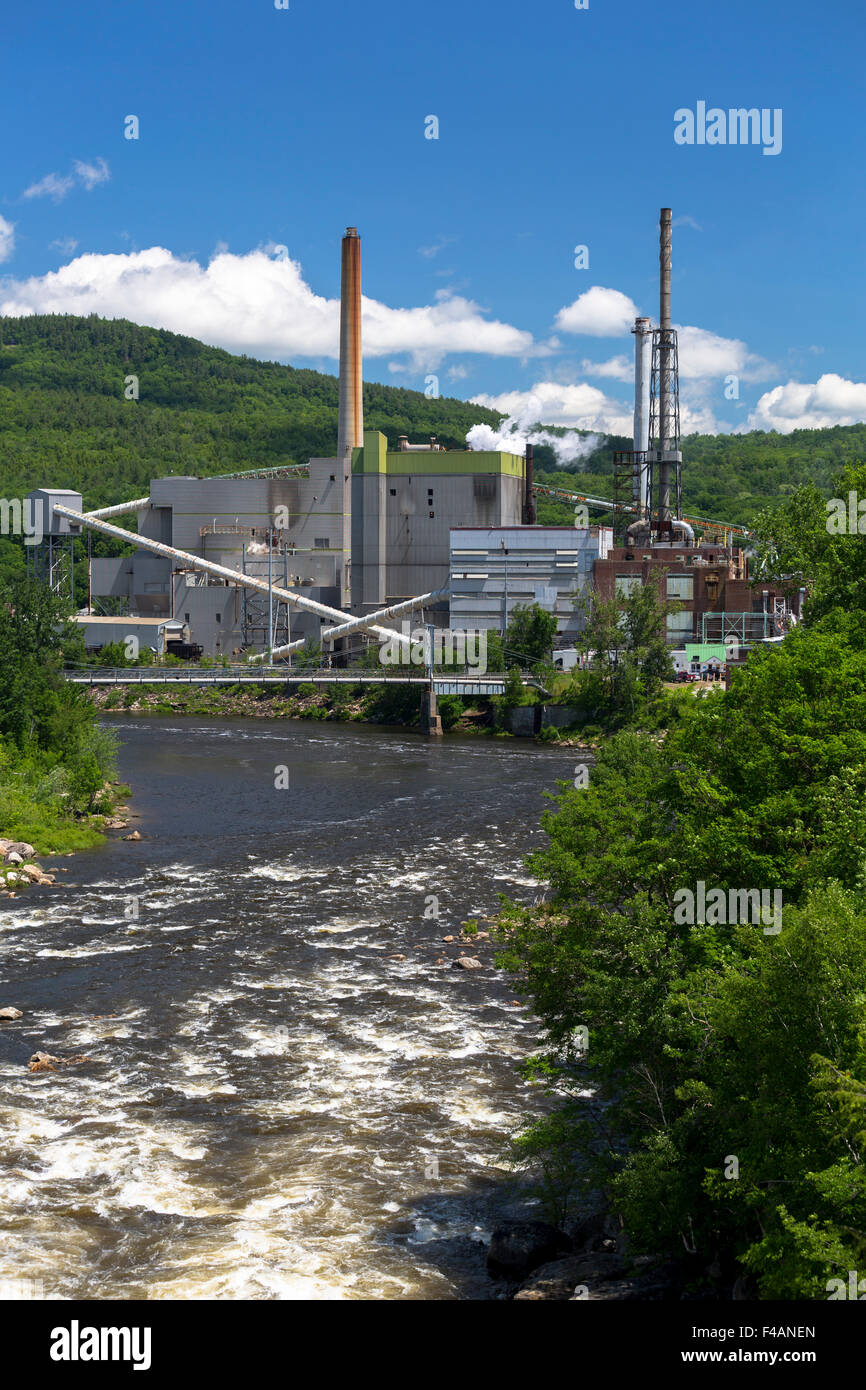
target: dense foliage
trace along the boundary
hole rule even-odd
[[[111,806],[102,789],[114,766],[114,739],[97,724],[97,713],[79,688],[63,682],[61,666],[84,655],[80,632],[67,622],[64,604],[43,585],[19,577],[0,586],[0,792],[0,836],[31,842],[41,851],[91,843],[95,837],[90,829],[76,825],[76,818]]]
[[[550,843],[532,859],[533,871],[550,885],[546,903],[530,910],[511,905],[503,916],[504,962],[517,974],[543,1023],[549,1049],[535,1064],[563,1100],[555,1119],[525,1137],[527,1152],[548,1145],[548,1170],[562,1173],[576,1196],[600,1186],[623,1217],[637,1247],[690,1261],[693,1280],[729,1292],[736,1276],[750,1280],[762,1298],[827,1298],[828,1282],[866,1264],[866,804],[866,632],[863,588],[851,578],[862,571],[862,537],[826,537],[820,497],[798,493],[779,512],[764,547],[782,569],[798,555],[814,596],[805,623],[780,645],[755,650],[728,690],[687,702],[664,741],[626,728],[606,742],[589,777],[561,790],[544,822]],[[699,883],[724,890],[727,915],[683,913],[684,889],[697,895]],[[756,920],[730,911],[730,891],[764,890],[775,911]],[[866,469],[859,468],[844,480],[866,495]]]

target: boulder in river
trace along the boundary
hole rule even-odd
[[[12,1006],[0,1008],[0,1020],[13,1020],[23,1017],[22,1011]]]
[[[516,1280],[522,1279],[533,1270],[556,1259],[560,1255],[571,1250],[571,1241],[563,1232],[548,1223],[532,1221],[505,1221],[493,1231],[487,1257],[488,1272],[494,1277]]]
[[[0,841],[0,845],[4,845],[3,854],[4,861],[8,863],[21,863],[36,856],[36,851],[33,846],[25,842],[18,842]]]
[[[475,957],[465,956],[460,956],[452,962],[452,967],[464,970],[474,970],[483,968],[483,963]]]
[[[61,1068],[91,1061],[89,1057],[82,1055],[75,1056],[70,1058],[62,1059],[45,1052],[40,1051],[33,1054],[29,1060],[28,1071],[32,1073],[47,1071],[55,1071]]]
[[[139,831],[136,830],[125,836],[122,838],[126,841],[140,841],[142,837]]]

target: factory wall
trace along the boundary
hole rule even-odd
[[[470,523],[487,527],[520,524],[523,504],[523,458],[505,453],[458,451],[388,451],[386,438],[376,431],[368,431],[363,450],[356,450],[353,466],[352,611],[364,612],[447,585],[450,529]]]
[[[613,540],[611,528],[533,527],[470,528],[458,527],[450,532],[450,571],[451,593],[449,626],[454,630],[502,630],[515,606],[535,603],[557,617],[557,641],[561,644],[575,639],[585,624],[585,613],[576,596],[592,586],[594,566],[606,556]]]

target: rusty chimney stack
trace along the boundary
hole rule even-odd
[[[363,369],[361,335],[361,243],[357,228],[348,227],[342,242],[338,441],[338,460],[343,476],[343,557],[342,598],[344,607],[348,606],[350,599],[352,454],[354,448],[363,446]]]

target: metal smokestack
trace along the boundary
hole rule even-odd
[[[532,443],[527,443],[525,453],[525,483],[523,517],[524,525],[534,525],[536,520],[536,512],[534,492],[534,451]]]
[[[652,333],[650,318],[637,317],[632,331],[635,336],[635,384],[633,449],[636,456],[633,477],[633,500],[642,515],[646,514],[651,500],[647,495],[648,472],[646,456],[649,447],[650,425],[650,368]]]
[[[664,457],[672,448],[671,353],[671,255],[672,213],[670,208],[662,208],[660,214],[660,327],[659,354],[659,435],[658,444],[663,456],[659,461],[658,520],[660,533],[668,530],[671,518],[670,501],[670,461]]]
[[[352,453],[354,448],[363,446],[363,371],[361,337],[361,244],[357,229],[349,226],[342,241],[339,401],[338,432],[338,461],[343,474],[343,543],[342,599],[345,608],[350,600]]]

